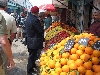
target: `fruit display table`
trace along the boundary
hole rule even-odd
[[[99,43],[100,38],[97,37],[92,34],[84,33],[82,33],[78,35],[71,35],[70,37],[64,38],[64,39],[60,41],[62,42],[57,43],[51,48],[49,49],[41,55],[40,62],[40,69],[41,75],[100,75],[100,48],[99,49],[100,45]]]
[[[52,26],[47,29],[46,31],[45,44],[46,47],[44,48],[47,49],[51,47],[57,43],[61,42],[61,40],[62,40],[70,36],[70,35],[74,35],[74,32],[78,32],[78,30],[73,27],[71,27],[67,25],[60,22],[56,22],[52,23]]]

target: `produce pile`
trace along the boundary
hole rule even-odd
[[[78,31],[73,27],[69,27],[69,26],[59,22],[55,22],[51,24],[53,25],[47,29],[46,32],[45,42],[46,48],[45,46],[46,49],[50,48],[52,44],[55,44],[61,42],[61,40],[65,39],[66,37],[70,37],[68,36],[75,34],[73,33]]]
[[[100,38],[97,37],[92,34],[84,33],[79,34],[81,35],[73,35],[64,39],[59,43],[58,43],[51,48],[49,49],[41,55],[40,62],[40,66],[41,70],[40,68],[41,75],[100,75],[100,51],[94,48],[93,49],[93,45],[94,45],[96,41],[100,40]],[[65,50],[66,43],[70,40],[73,39],[74,41],[74,43],[72,47],[69,51]],[[79,40],[82,38],[88,38],[87,46],[85,46],[81,44],[79,44]]]

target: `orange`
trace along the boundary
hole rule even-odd
[[[61,65],[58,61],[57,63],[56,61],[55,68],[60,67],[61,67]]]
[[[68,71],[69,73],[69,66],[68,65],[64,65],[63,67],[62,65],[62,71],[67,73]]]
[[[94,72],[100,72],[100,65],[93,65],[93,68]]]
[[[86,70],[90,70],[92,67],[92,62],[90,61],[86,62],[83,64],[83,65]]]
[[[67,52],[62,54],[62,58],[68,58],[70,54]]]
[[[90,70],[86,70],[86,71],[85,75],[93,75],[94,73]]]
[[[60,75],[58,73],[54,73],[53,75]],[[49,75],[48,73],[47,75]]]
[[[41,56],[41,57],[45,57],[46,55],[44,52]]]
[[[92,45],[94,44],[94,41],[89,41],[89,44]]]
[[[77,50],[76,53],[77,55],[81,56],[83,53],[83,51],[81,50]]]
[[[85,49],[85,53],[90,54],[92,54],[93,50],[91,47],[86,47]]]
[[[98,57],[92,57],[92,63],[95,65],[99,64],[99,60]]]
[[[80,74],[84,74],[86,71],[84,67],[83,66],[79,66],[81,67],[78,67],[78,70]]]
[[[54,50],[53,53],[55,55],[59,53],[57,50]]]
[[[83,45],[81,45],[77,48],[80,50],[84,51],[85,50],[85,46]]]
[[[75,62],[75,63],[77,66],[78,67],[83,65],[83,60],[79,59],[78,58]]]
[[[46,75],[48,74],[44,71],[42,71],[41,75]]]
[[[76,54],[72,54],[71,56],[70,54],[70,59],[72,60],[76,60],[80,57]]]
[[[69,75],[77,75],[75,71],[72,71],[72,73],[71,71]]]
[[[55,72],[59,74],[63,71],[62,70],[59,66],[58,68],[55,68]]]
[[[71,63],[69,66],[70,69],[73,70],[77,69],[77,67],[75,63]]]
[[[63,58],[61,58],[60,61],[61,65],[66,65],[67,63],[67,59]]]
[[[55,73],[54,69],[53,71],[51,71],[50,75],[54,75]]]
[[[79,39],[80,38],[76,38],[75,41],[75,43],[78,43]]]
[[[77,42],[74,46],[74,48],[78,49],[79,45]]]
[[[51,60],[48,64],[50,68],[55,68],[55,61]]]
[[[76,62],[73,60],[68,60],[67,65],[71,65],[69,64],[74,63]]]
[[[60,42],[59,44],[58,42],[57,48],[60,48],[61,46]]]
[[[76,48],[72,48],[70,52],[71,54],[75,54],[77,50]]]
[[[93,56],[98,57],[100,56],[100,51],[98,50],[94,50],[93,52]]]
[[[53,49],[56,50],[57,49],[57,45],[53,46]]]
[[[93,65],[92,69],[93,69],[94,72],[96,67],[97,69],[98,65],[97,65]]]
[[[44,57],[40,57],[40,61],[43,61],[44,59]]]
[[[100,38],[95,37],[97,38],[93,40],[95,41],[94,42],[96,42],[98,40],[100,40]]]
[[[40,63],[40,66],[44,65],[44,62],[42,60]]]
[[[94,75],[100,75],[100,72],[98,72]]]
[[[60,75],[67,75],[67,73],[65,72],[61,72]]]
[[[62,56],[58,53],[59,54],[55,55],[56,59],[60,59],[61,57]]]
[[[90,59],[90,55],[86,54],[82,54],[80,57],[80,59],[84,60],[86,62]]]
[[[66,44],[66,40],[65,39],[60,42],[62,47],[63,46]]]
[[[94,41],[94,39],[98,38],[95,36],[90,36],[89,40]]]

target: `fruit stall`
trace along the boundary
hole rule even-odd
[[[74,35],[75,32],[78,32],[78,30],[73,27],[60,22],[56,22],[52,23],[52,25],[46,30],[45,43],[45,49],[49,49],[50,48],[57,43],[62,42],[60,41],[72,35]]]
[[[77,35],[71,35],[74,33],[67,31],[67,33],[66,37],[62,39],[60,37],[60,41],[56,43],[52,47],[47,49],[44,53],[41,54],[40,61],[40,74],[43,75],[100,75],[100,50],[99,52],[100,48],[100,43],[99,45],[100,41],[99,42],[100,38],[97,38],[99,37],[92,35],[94,34],[86,33],[81,33]],[[51,30],[50,32],[48,28],[47,33],[47,34],[51,36],[47,37],[46,36],[46,40],[48,40],[52,39],[55,35],[59,36],[58,33],[62,33],[64,37],[65,32],[61,28],[58,28],[57,32],[56,31],[53,35],[51,32],[53,29],[53,28],[57,28],[55,26],[50,29]],[[59,27],[59,23],[58,25],[57,27],[58,27]],[[54,29],[55,31],[57,29]]]

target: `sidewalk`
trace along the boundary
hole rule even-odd
[[[16,65],[15,68],[9,71],[7,71],[7,75],[26,75],[27,71],[26,73],[27,66],[27,62],[28,54],[26,46],[23,45],[21,41],[20,43],[20,38],[17,42],[13,42],[12,45],[12,51],[14,59]]]

